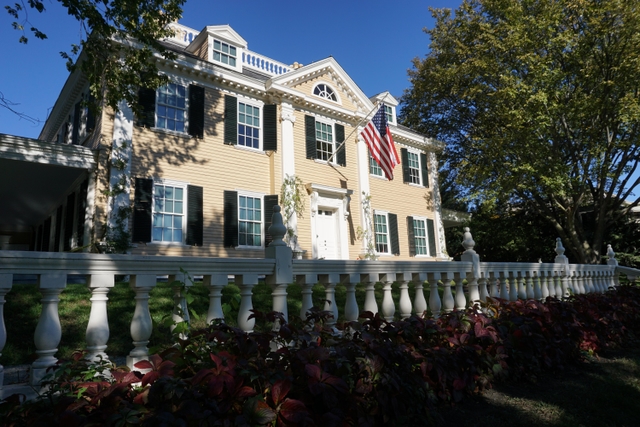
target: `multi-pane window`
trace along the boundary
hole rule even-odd
[[[260,147],[260,110],[258,107],[240,102],[238,104],[238,145],[259,149]]]
[[[369,155],[369,164],[370,174],[381,177],[383,176],[383,172],[380,166],[370,154]]]
[[[315,121],[316,133],[316,152],[317,150],[316,158],[322,160],[329,160],[333,154],[334,148],[333,128],[331,124],[321,123],[323,122]]]
[[[384,104],[386,118],[388,123],[395,123],[393,111],[393,107],[392,107],[385,105]]]
[[[421,185],[421,175],[420,177],[421,172],[419,154],[412,152],[408,152],[408,158],[409,178],[409,182],[415,184]]]
[[[374,213],[374,230],[375,238],[376,252],[381,253],[389,253],[389,232],[386,214],[382,214]]]
[[[413,221],[415,252],[416,255],[427,255],[427,238],[425,222],[423,219],[415,219],[414,217]]]
[[[337,102],[337,97],[334,91],[330,87],[325,84],[321,84],[323,83],[317,85],[314,89],[314,95]]]
[[[186,108],[186,90],[185,86],[173,83],[171,83],[158,89],[157,98],[156,123],[157,128],[165,129],[180,132],[185,132]]]
[[[214,61],[220,62],[231,66],[236,68],[236,60],[237,56],[236,47],[220,41],[214,39],[213,52],[213,57]]]
[[[185,197],[185,190],[183,187],[163,184],[154,184],[153,220],[152,240],[159,242],[183,242],[183,233]]]
[[[262,198],[239,195],[238,202],[238,244],[241,246],[262,246]]]

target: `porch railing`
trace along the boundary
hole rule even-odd
[[[209,288],[209,304],[206,321],[225,317],[222,308],[222,289],[232,281],[240,288],[241,298],[237,323],[246,332],[254,330],[255,320],[248,318],[253,308],[252,289],[262,278],[272,288],[272,309],[282,312],[287,319],[287,287],[300,285],[302,298],[299,316],[304,319],[312,304],[312,287],[320,282],[325,288],[325,309],[333,312],[332,327],[340,313],[346,321],[357,320],[361,309],[381,314],[385,319],[406,318],[413,314],[437,316],[441,313],[464,308],[476,301],[484,301],[489,296],[510,300],[568,296],[570,292],[578,294],[604,291],[617,284],[620,272],[633,280],[640,275],[640,270],[619,266],[610,247],[608,265],[581,265],[568,263],[559,239],[556,248],[557,256],[553,263],[508,263],[480,262],[470,232],[466,230],[463,245],[466,250],[460,262],[313,260],[296,260],[282,239],[286,230],[277,206],[269,232],[273,237],[263,259],[180,257],[0,251],[0,354],[6,343],[7,337],[3,312],[5,297],[11,291],[15,276],[24,274],[35,275],[42,298],[42,310],[33,336],[37,358],[30,368],[30,385],[38,385],[49,367],[58,362],[55,357],[62,333],[58,312],[59,296],[66,286],[69,275],[84,275],[92,294],[90,315],[86,330],[87,357],[94,360],[106,356],[109,333],[109,323],[107,315],[108,292],[114,287],[117,275],[129,275],[129,285],[135,292],[135,308],[130,328],[132,348],[126,360],[130,367],[149,356],[148,342],[152,332],[152,322],[148,304],[151,290],[156,286],[158,276],[168,276],[170,284],[176,280],[189,286],[185,271],[194,276],[202,276],[204,285]],[[188,311],[181,287],[174,288],[174,301],[183,308],[173,313],[174,321],[181,321]],[[344,286],[346,290],[345,307],[338,307],[335,302],[335,286]],[[356,284],[363,284],[365,289],[364,301],[356,301]],[[382,284],[383,296],[381,301],[376,301],[375,286],[378,282]],[[399,288],[399,301],[393,301],[392,286]],[[2,397],[3,368],[0,364],[0,397]],[[425,299],[424,286],[429,286],[429,298]],[[409,293],[409,283],[413,284],[413,297]]]

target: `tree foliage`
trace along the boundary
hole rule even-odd
[[[170,60],[174,55],[167,51],[159,41],[172,35],[172,30],[166,25],[179,19],[182,14],[182,6],[186,0],[58,0],[61,6],[67,9],[68,13],[79,21],[82,25],[85,35],[79,43],[71,45],[70,52],[61,52],[70,72],[79,69],[87,77],[94,100],[98,100],[116,110],[120,101],[124,100],[131,106],[136,106],[137,88],[141,86],[158,87],[166,82],[166,76],[160,75],[152,58],[155,52]],[[5,6],[6,10],[15,20],[11,26],[22,33],[18,42],[28,43],[26,27],[38,39],[47,39],[46,35],[31,24],[28,11],[45,12],[45,3],[41,0],[21,0],[20,3]]]
[[[466,0],[454,14],[445,9],[432,10],[436,23],[433,29],[424,29],[430,38],[430,52],[422,59],[416,58],[409,73],[412,86],[404,95],[403,122],[447,143],[445,167],[468,192],[469,197],[479,201],[505,200],[512,204],[525,204],[550,223],[575,262],[599,263],[609,228],[639,202],[633,191],[640,183],[637,172],[640,155],[640,80],[640,12],[636,3],[623,0],[604,0],[596,2],[584,0]],[[593,212],[593,224],[584,224],[584,211]]]

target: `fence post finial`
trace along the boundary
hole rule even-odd
[[[462,244],[466,251],[473,251],[473,249],[475,245],[475,243],[470,232],[470,228],[465,226]]]
[[[461,256],[461,260],[464,261],[472,262],[473,266],[471,273],[467,277],[469,292],[469,299],[471,302],[480,300],[478,285],[478,281],[481,277],[480,268],[480,261],[479,256],[474,249],[475,243],[470,232],[470,228],[465,226],[462,244],[466,251]]]
[[[269,246],[287,246],[283,239],[287,231],[287,229],[283,222],[282,214],[280,212],[282,208],[278,205],[273,207],[272,223],[268,230],[269,233],[272,237],[272,241]]]
[[[609,265],[617,266],[618,264],[618,262],[615,257],[616,254],[612,248],[611,244],[608,244],[607,247],[607,254],[608,258],[607,263]]]

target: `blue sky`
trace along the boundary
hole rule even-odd
[[[296,61],[305,65],[332,55],[368,97],[386,90],[399,97],[409,86],[407,74],[413,58],[422,57],[427,53],[429,40],[422,28],[434,26],[428,7],[456,9],[462,1],[431,0],[361,1],[352,0],[312,2],[289,0],[268,1],[262,0],[215,1],[209,0],[187,0],[181,23],[199,31],[207,25],[228,24],[246,40],[250,50],[288,64]],[[0,33],[2,40],[2,64],[0,68],[0,90],[6,99],[16,103],[15,110],[44,121],[62,88],[68,73],[59,52],[68,51],[72,43],[78,43],[81,36],[80,26],[56,0],[45,0],[46,11],[41,14],[29,10],[29,17],[32,24],[49,36],[48,40],[39,40],[32,37],[27,45],[17,43],[21,33],[11,28],[12,19],[4,10],[0,10]],[[0,107],[0,133],[37,138],[42,124],[33,124]]]

